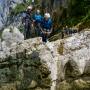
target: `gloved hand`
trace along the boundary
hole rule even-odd
[[[31,24],[32,29],[34,26],[34,24]]]
[[[25,23],[22,24],[25,25]]]
[[[42,30],[42,33],[45,34],[46,34],[46,32]]]

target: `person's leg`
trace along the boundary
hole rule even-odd
[[[69,29],[69,35],[73,34],[72,33],[71,29]]]
[[[24,40],[26,40],[26,36],[27,30],[26,26],[24,26],[24,33],[23,31],[24,36]]]
[[[38,36],[38,29],[36,25],[35,30],[35,36]]]
[[[45,37],[46,43],[48,40],[49,35],[45,35]]]
[[[36,36],[40,36],[40,30],[39,26],[36,26],[36,31],[35,29],[36,35]]]
[[[70,35],[72,35],[72,31],[73,32],[71,28],[70,30]]]
[[[68,35],[68,29],[66,29],[66,35]]]
[[[28,25],[26,34],[26,38],[29,39],[31,35],[31,29],[30,25]]]
[[[65,32],[61,31],[61,39],[65,38],[64,37],[64,33]]]
[[[38,26],[38,36],[40,36],[40,28]]]
[[[67,35],[69,35],[69,29],[67,29]]]
[[[42,39],[42,41],[46,43],[47,41],[46,35],[42,33],[41,35]]]

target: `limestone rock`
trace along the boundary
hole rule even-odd
[[[29,86],[27,87],[30,88],[35,88],[37,86],[37,82],[33,80],[32,80]]]
[[[0,0],[0,30],[6,25],[8,18],[9,15],[12,9],[15,8],[16,5],[23,2],[23,0]],[[11,19],[11,18],[10,17],[10,19]]]
[[[87,31],[83,32],[79,33],[81,34],[76,34],[71,37],[63,39],[64,40],[59,40],[51,42],[47,42],[46,44],[43,43],[40,37],[26,40],[19,44],[11,44],[11,47],[8,48],[10,49],[4,52],[7,52],[3,55],[2,51],[0,52],[0,65],[1,67],[3,63],[4,64],[3,66],[7,67],[11,67],[9,68],[10,72],[10,76],[11,74],[12,76],[13,80],[11,81],[21,80],[20,83],[19,87],[18,85],[19,90],[27,89],[33,80],[37,82],[37,87],[33,89],[35,90],[38,86],[42,90],[46,89],[47,90],[73,90],[73,86],[74,88],[76,85],[78,89],[74,89],[75,90],[81,89],[80,87],[84,88],[82,89],[87,89],[88,87],[88,90],[90,89],[90,82],[89,84],[90,78],[90,69],[89,65],[90,59],[90,31]],[[59,53],[59,51],[61,47],[63,47],[62,54]],[[5,73],[3,73],[3,75],[6,79],[3,79],[3,81],[7,81],[7,77],[6,78]],[[12,72],[14,68],[16,73],[12,73]],[[21,75],[21,76],[23,78],[18,78],[21,77],[18,75]],[[61,45],[60,47],[61,43],[63,43],[62,46]],[[17,74],[17,75],[13,75],[12,74]],[[9,54],[6,53],[10,52],[9,53]],[[2,54],[3,56],[1,57]],[[6,62],[4,63],[2,62]],[[24,74],[22,75],[20,74]],[[85,87],[82,87],[83,86]]]
[[[71,90],[71,86],[68,82],[64,81],[59,84],[58,85],[56,90]]]
[[[39,87],[38,87],[34,90],[44,90],[42,89]]]
[[[16,88],[15,84],[11,83],[13,84],[8,84],[1,87],[0,90],[16,90]]]
[[[12,47],[10,46],[16,43],[21,43],[24,39],[24,37],[22,33],[20,33],[20,31],[15,27],[9,27],[11,28],[7,28],[3,31],[2,36],[2,38],[5,42],[7,47]]]

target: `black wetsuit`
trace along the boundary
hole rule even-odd
[[[32,20],[32,16],[27,10],[24,14],[23,18],[24,30],[24,39],[29,39],[31,35],[31,28]]]

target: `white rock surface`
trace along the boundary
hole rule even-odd
[[[11,47],[12,44],[17,43],[21,43],[24,39],[24,37],[22,33],[15,27],[11,27],[6,29],[2,32],[2,38],[5,42],[7,47]]]
[[[19,44],[23,42],[24,41],[24,37],[22,33],[15,27],[9,27],[5,29],[2,33],[2,41],[3,39],[2,44],[0,40],[0,58],[7,56],[5,55],[10,55],[10,48],[14,46],[14,48],[16,44]]]
[[[71,63],[74,69],[77,68],[80,74],[84,74],[86,72],[90,73],[89,67],[90,67],[89,63],[90,61],[90,31],[86,31],[80,34],[76,34],[73,36],[63,40],[58,40],[54,42],[50,42],[46,44],[46,46],[48,50],[48,51],[42,49],[42,51],[40,51],[40,56],[41,60],[46,62],[51,72],[51,77],[53,82],[52,85],[51,90],[55,90],[56,82],[57,78],[58,80],[60,76],[60,78],[65,78],[65,68],[67,68],[66,65],[71,59],[73,63]],[[64,48],[63,53],[63,55],[60,55],[58,51],[58,47],[60,47],[60,43],[62,42],[64,43],[63,48]],[[87,64],[88,61],[88,66]],[[76,66],[73,65],[75,64]],[[89,69],[86,69],[87,68]]]
[[[58,40],[53,42],[49,42],[45,44],[43,44],[42,40],[41,42],[41,38],[35,38],[27,40],[24,42],[23,42],[19,45],[14,45],[12,46],[11,44],[11,48],[12,52],[11,52],[7,55],[10,55],[14,57],[16,56],[14,54],[18,52],[18,53],[20,52],[24,52],[24,50],[26,50],[26,54],[27,58],[30,54],[32,54],[33,51],[37,51],[39,53],[39,57],[40,57],[42,63],[47,64],[48,67],[51,72],[51,76],[52,82],[51,90],[56,90],[55,87],[56,89],[57,80],[61,80],[61,79],[65,78],[65,71],[67,67],[66,63],[70,62],[71,65],[74,70],[77,70],[79,75],[81,75],[85,73],[90,73],[90,31],[85,31],[85,32],[78,34],[73,35],[73,36],[62,40]],[[59,49],[62,42],[64,43],[63,46],[63,54],[60,54],[58,50]],[[10,40],[15,42],[15,41],[18,42],[19,38],[17,41],[16,37],[12,40],[12,38]],[[9,37],[8,38],[12,37],[12,35],[10,36],[10,33],[8,33]],[[7,40],[4,36],[4,40],[7,41]],[[2,55],[2,53],[0,53],[0,58]],[[74,75],[76,77],[77,75],[78,74]],[[6,31],[8,31],[7,29]],[[13,35],[15,35],[14,33]],[[5,43],[4,41],[3,43]],[[5,54],[4,55],[5,57]]]

